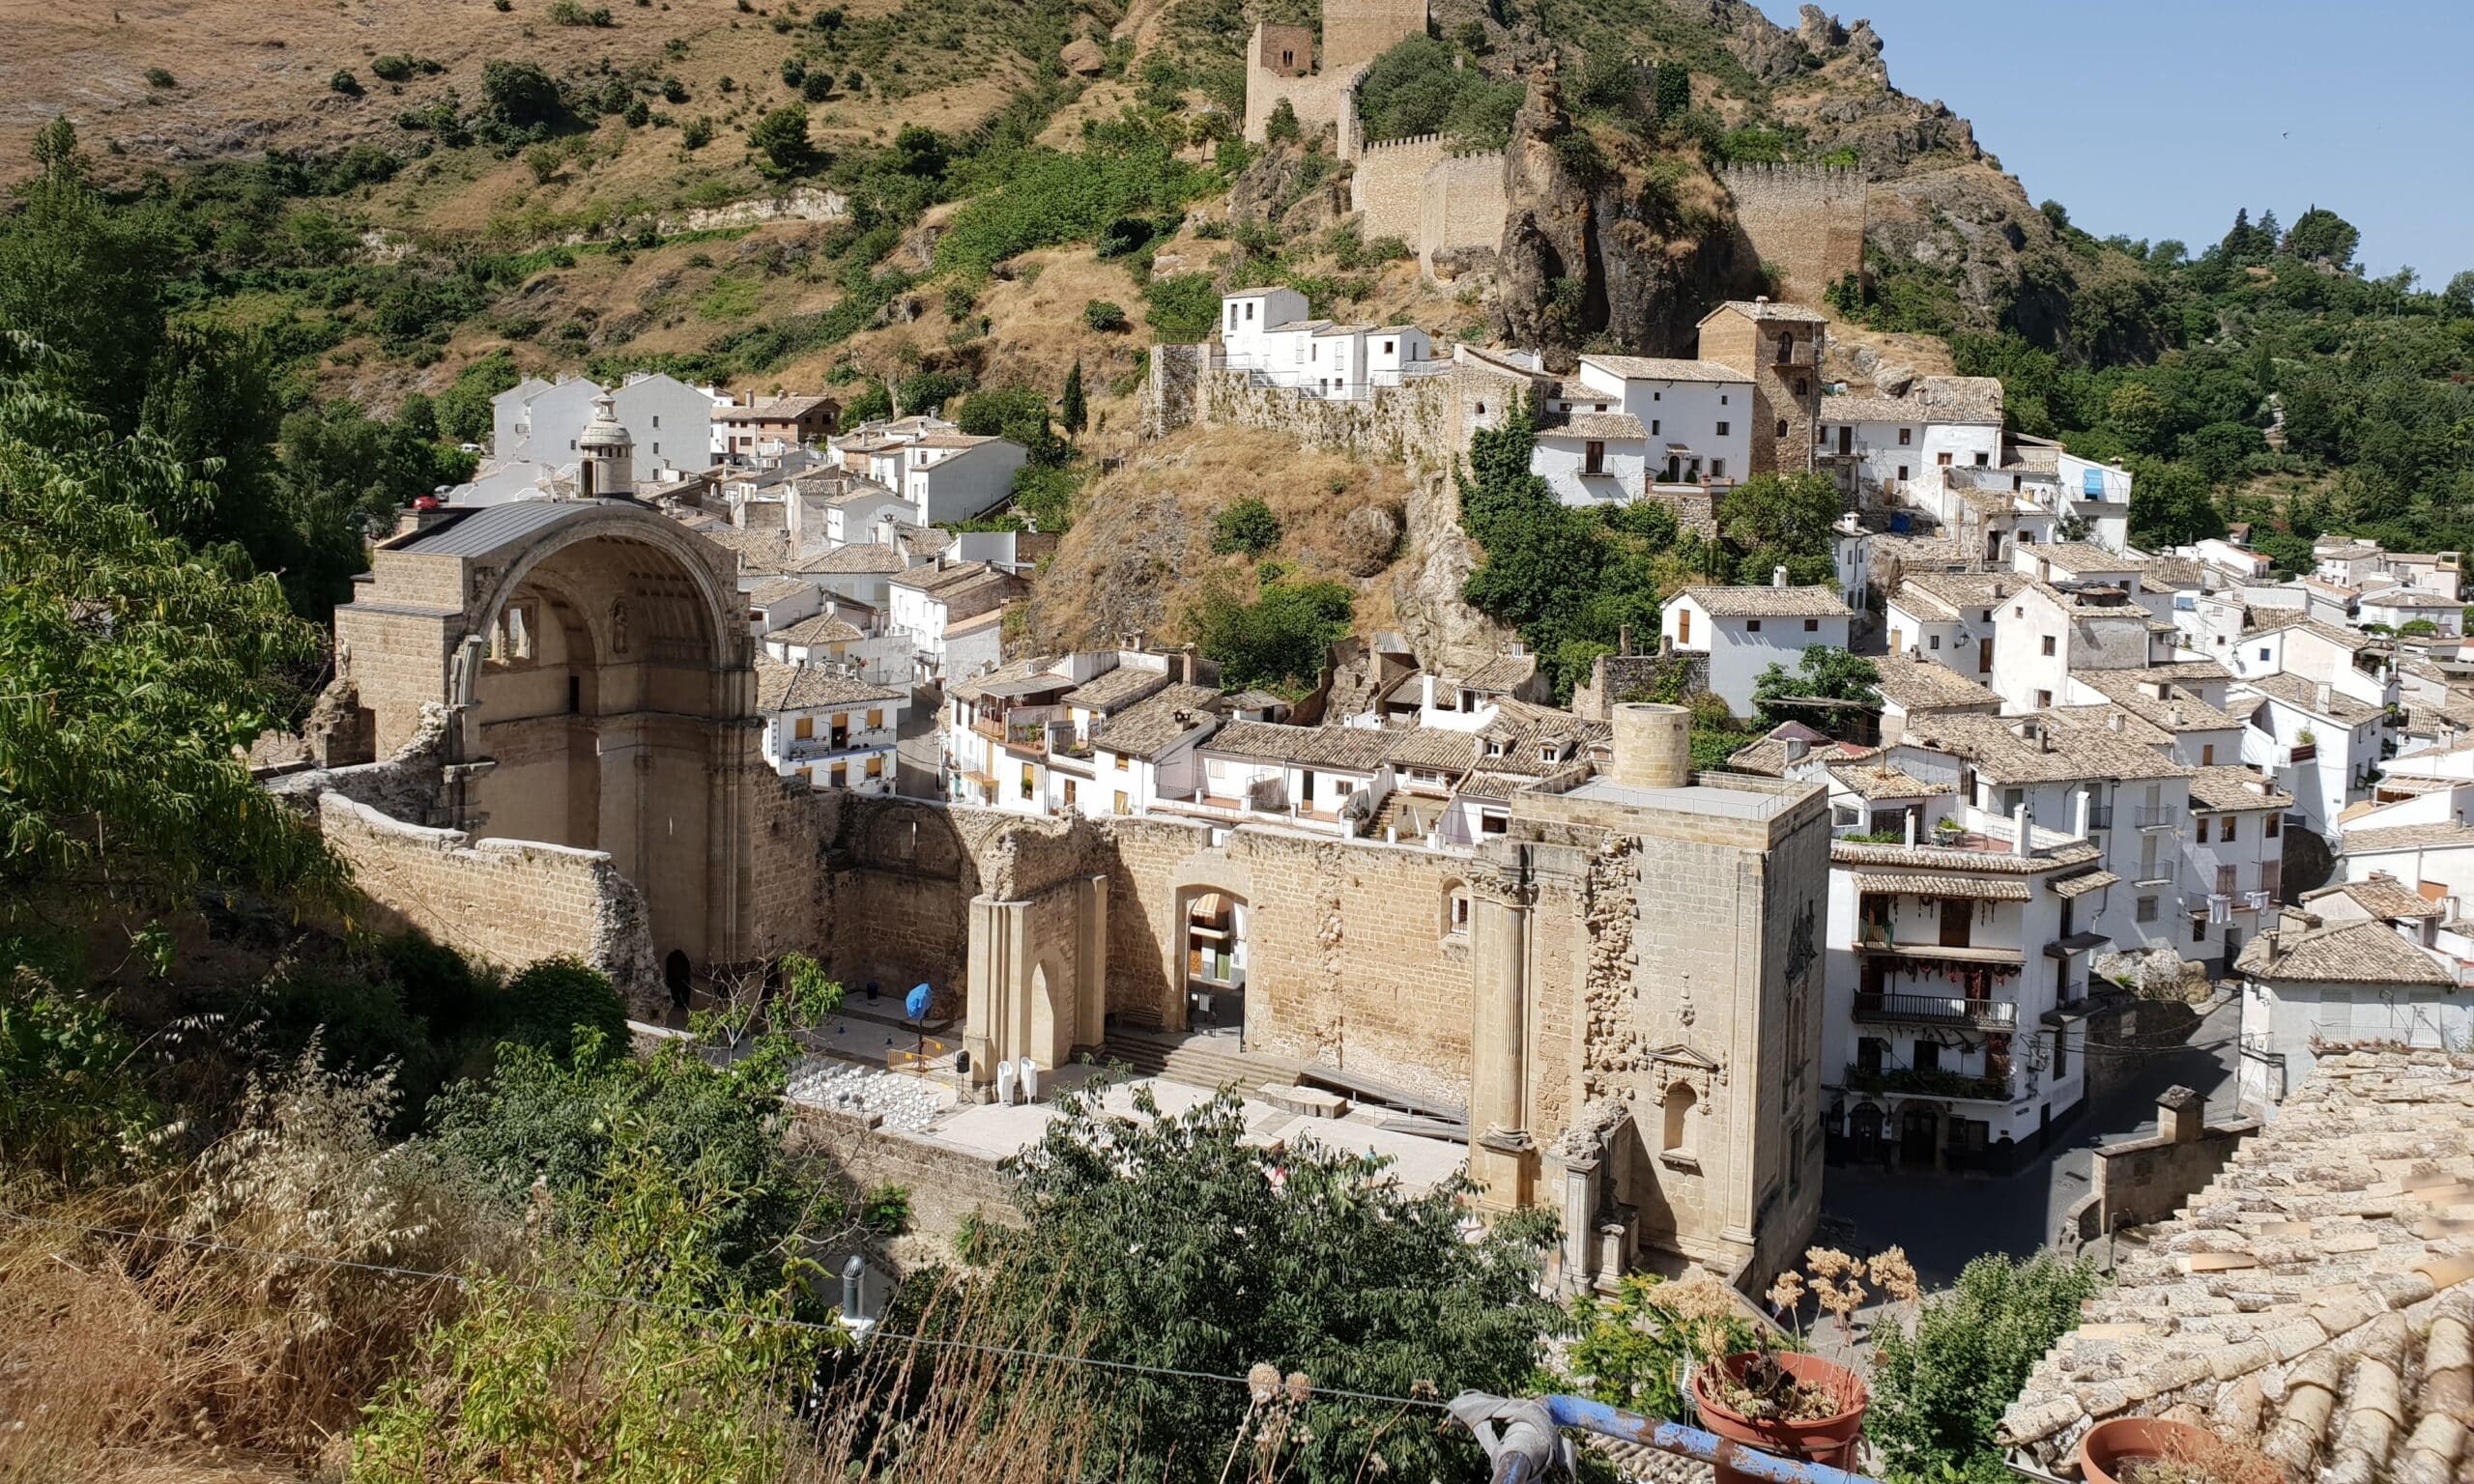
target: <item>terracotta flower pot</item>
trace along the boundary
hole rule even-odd
[[[2129,1466],[2173,1455],[2194,1456],[2214,1442],[2213,1435],[2197,1426],[2151,1417],[2116,1417],[2091,1426],[2080,1439],[2078,1456],[2083,1475],[2088,1484],[2117,1484]]]
[[[1796,1381],[1830,1389],[1835,1394],[1853,1398],[1852,1405],[1833,1416],[1808,1422],[1747,1418],[1714,1397],[1705,1385],[1708,1368],[1694,1373],[1690,1384],[1704,1428],[1728,1441],[1773,1454],[1852,1470],[1870,1396],[1861,1379],[1844,1368],[1807,1354],[1774,1353],[1771,1357]],[[1755,1357],[1754,1353],[1739,1353],[1716,1362],[1738,1379]],[[1749,1477],[1720,1462],[1715,1469],[1718,1484],[1749,1484]]]

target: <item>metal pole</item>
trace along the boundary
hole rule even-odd
[[[865,1266],[864,1259],[854,1253],[847,1262],[842,1272],[842,1317],[846,1324],[854,1325],[862,1321],[861,1302],[861,1286]]]
[[[1509,1400],[1472,1391],[1454,1399],[1448,1410],[1475,1434],[1492,1462],[1492,1484],[1532,1484],[1568,1470],[1569,1447],[1552,1429],[1574,1428],[1720,1466],[1768,1484],[1879,1484],[1876,1480],[1836,1467],[1780,1456],[1739,1444],[1703,1430],[1635,1414],[1581,1397],[1558,1394],[1532,1400]]]

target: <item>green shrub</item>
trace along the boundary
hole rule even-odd
[[[666,76],[661,82],[661,95],[666,101],[674,104],[682,103],[688,100],[690,95],[682,81],[675,76]]]
[[[1871,1374],[1873,1400],[1865,1433],[1884,1456],[1892,1479],[2005,1479],[1996,1429],[2002,1413],[2018,1396],[2031,1368],[2062,1334],[2079,1325],[2082,1304],[2102,1283],[2092,1265],[2043,1254],[2018,1265],[2001,1255],[1983,1256],[1967,1265],[1954,1287],[1925,1299],[1914,1317],[1912,1330],[1892,1321],[1876,1325]]]
[[[835,79],[829,70],[820,68],[803,73],[799,85],[801,97],[808,102],[823,102],[831,97]]]
[[[143,76],[148,86],[158,89],[169,89],[177,86],[177,80],[169,71],[159,66],[146,68]]]
[[[1404,39],[1369,62],[1359,89],[1359,113],[1368,140],[1390,140],[1427,134],[1446,134],[1466,148],[1497,149],[1509,140],[1510,124],[1526,93],[1520,82],[1493,80],[1478,68],[1461,66],[1452,43],[1421,34]]]
[[[1295,582],[1276,579],[1249,599],[1224,583],[1207,589],[1189,620],[1201,653],[1222,665],[1223,681],[1232,688],[1260,687],[1298,696],[1314,686],[1332,643],[1347,633],[1354,600],[1347,585],[1334,581]]]
[[[355,74],[348,69],[338,69],[330,78],[330,90],[348,97],[363,97],[364,90]]]
[[[1216,330],[1221,300],[1218,288],[1211,274],[1199,271],[1154,278],[1142,288],[1147,315],[1157,344],[1193,344],[1208,340]]]
[[[699,150],[710,143],[715,128],[712,120],[706,116],[700,116],[681,127],[681,143],[683,148],[689,151]]]
[[[815,151],[808,132],[808,115],[803,104],[787,104],[763,114],[748,131],[749,147],[763,157],[760,166],[768,175],[787,176],[806,170],[815,160]]]
[[[624,1001],[606,976],[573,956],[561,956],[534,961],[509,981],[504,993],[510,1013],[509,1039],[543,1049],[564,1061],[575,1056],[580,1032],[597,1034],[608,1047],[623,1052],[628,1037]]]
[[[414,74],[417,61],[410,55],[390,54],[374,58],[369,65],[373,74],[386,81],[399,83],[409,80]]]
[[[1217,555],[1242,554],[1251,556],[1260,556],[1278,544],[1281,534],[1280,523],[1265,501],[1256,497],[1246,497],[1223,508],[1214,516],[1209,547]]]
[[[555,24],[562,26],[606,28],[617,24],[611,12],[606,6],[588,9],[576,0],[554,0],[547,12],[549,19]]]
[[[1128,328],[1130,322],[1125,310],[1118,304],[1108,300],[1093,300],[1086,302],[1084,316],[1086,326],[1093,330],[1103,332],[1117,332]]]

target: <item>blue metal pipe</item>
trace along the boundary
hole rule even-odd
[[[1743,1475],[1776,1484],[1879,1484],[1868,1477],[1831,1466],[1785,1457],[1739,1444],[1707,1431],[1625,1412],[1585,1398],[1567,1395],[1551,1395],[1540,1399],[1556,1426],[1576,1428],[1731,1469]]]

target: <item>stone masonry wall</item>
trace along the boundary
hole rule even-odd
[[[532,842],[491,840],[475,842],[465,833],[405,823],[331,791],[319,800],[320,832],[367,898],[373,925],[387,930],[416,927],[435,939],[504,968],[516,969],[542,957],[570,953],[602,969],[628,998],[631,1013],[657,1019],[668,1005],[655,961],[643,897],[604,852]]]
[[[1428,0],[1323,0],[1322,13],[1323,65],[1327,71],[1344,71],[1368,62],[1405,37],[1424,35],[1428,28]]]
[[[1351,183],[1352,208],[1361,214],[1360,235],[1368,242],[1384,237],[1398,238],[1414,250],[1422,249],[1423,206],[1427,173],[1450,156],[1450,141],[1438,133],[1366,144],[1358,153]]]
[[[1793,301],[1819,304],[1827,289],[1846,274],[1862,272],[1867,186],[1860,171],[1836,167],[1747,164],[1723,168],[1720,177],[1734,198],[1738,222],[1760,263],[1776,265],[1783,272],[1782,295]]]
[[[1423,271],[1431,275],[1437,253],[1499,248],[1509,207],[1505,185],[1506,162],[1502,151],[1457,155],[1441,159],[1428,170],[1421,182],[1419,225],[1414,243]]]

